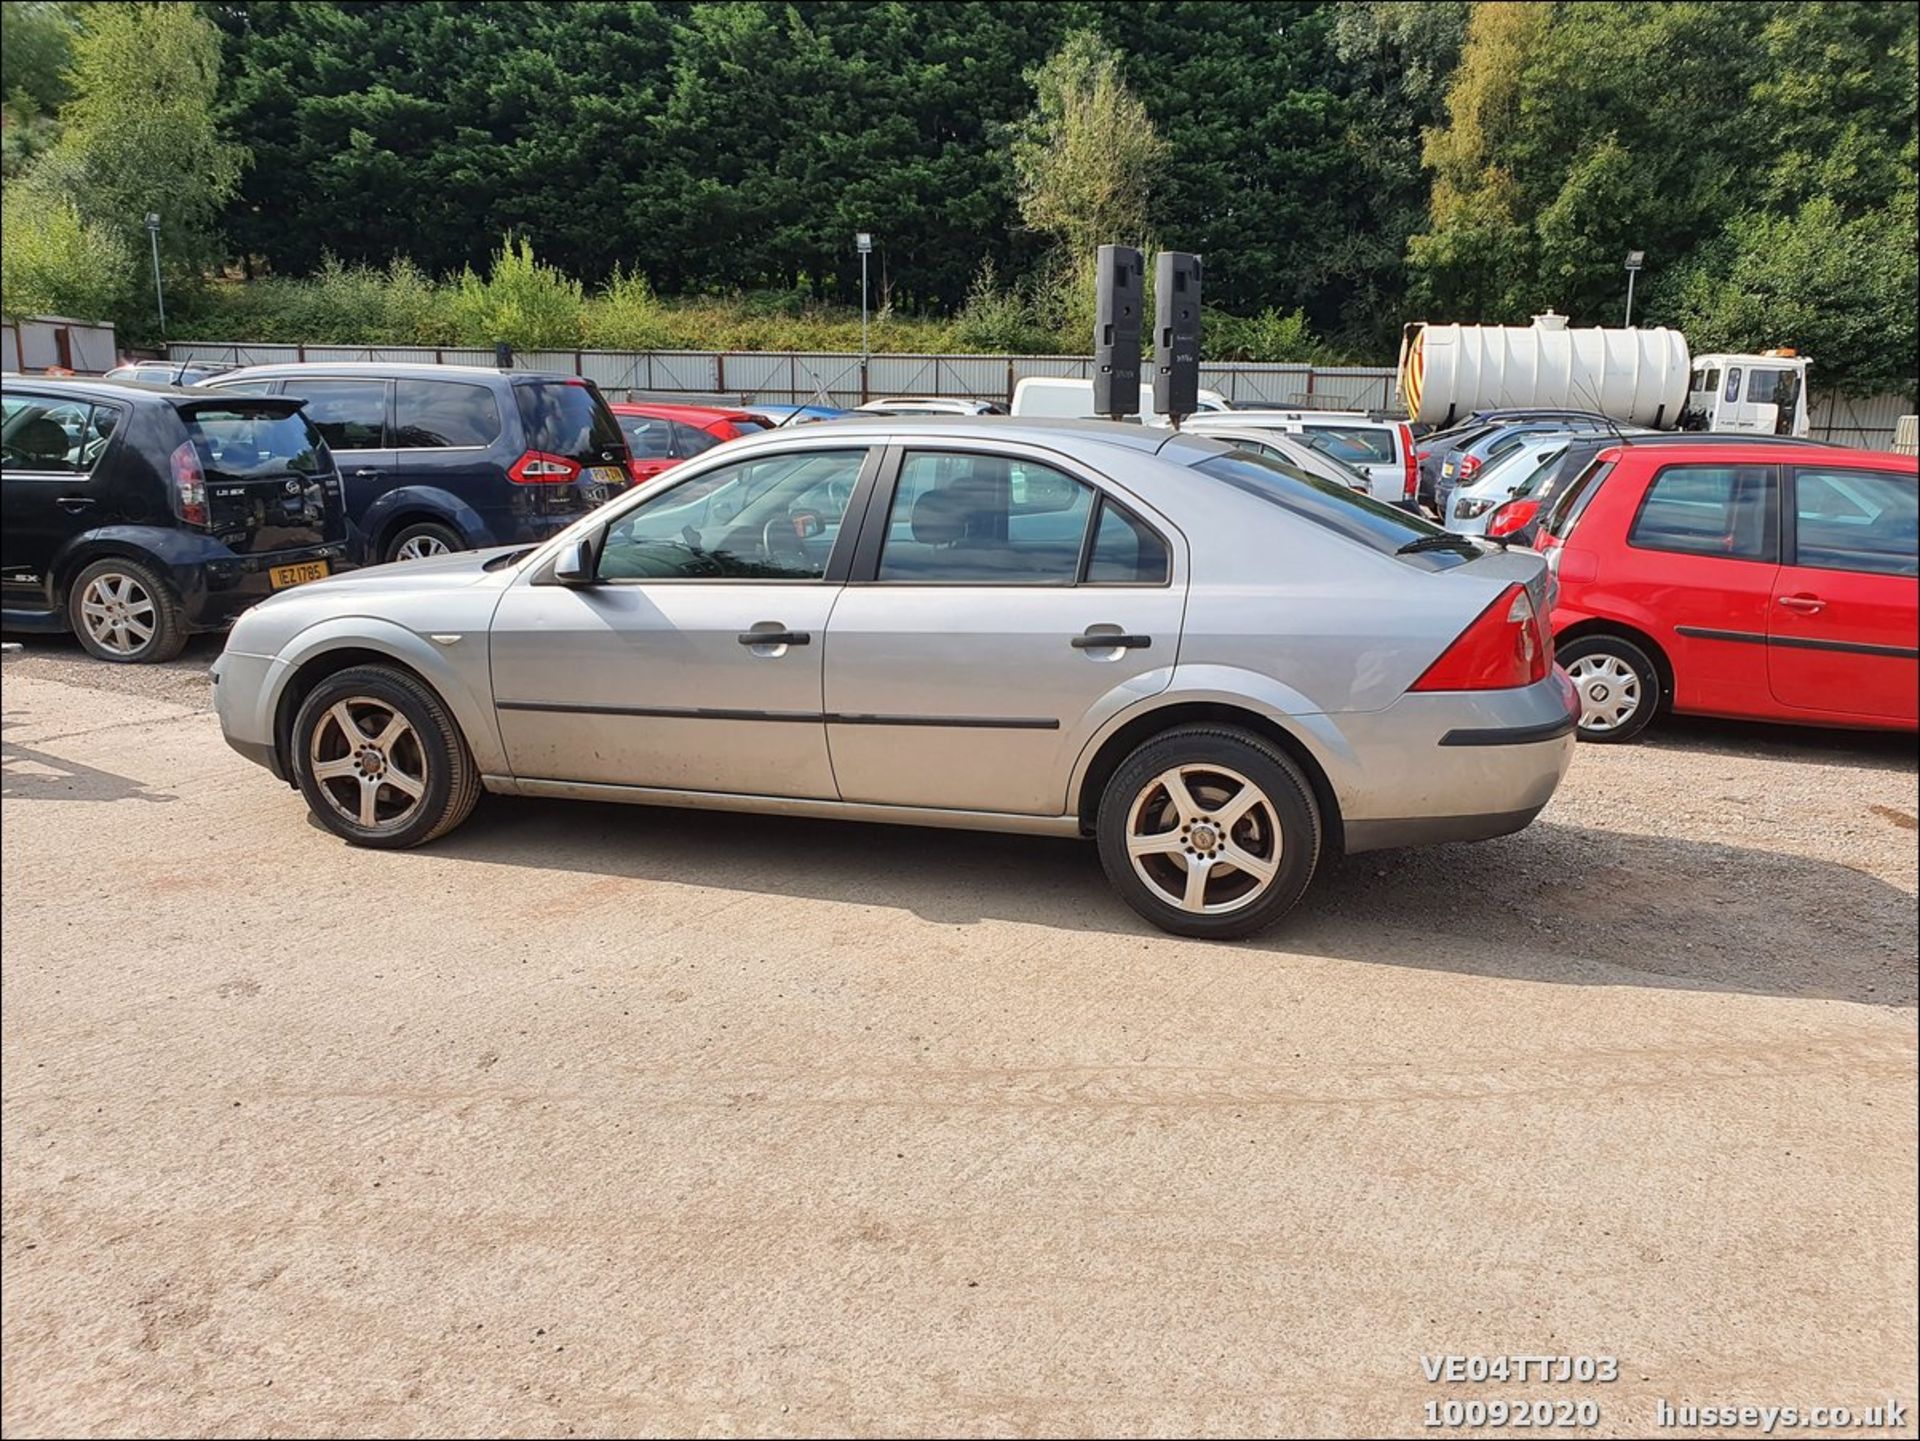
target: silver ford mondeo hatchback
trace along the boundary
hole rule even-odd
[[[231,746],[300,790],[321,824],[358,846],[409,847],[434,839],[465,820],[483,791],[1095,837],[1111,883],[1149,921],[1180,934],[1228,939],[1264,928],[1298,901],[1323,854],[1496,836],[1527,825],[1569,766],[1577,703],[1550,650],[1548,574],[1539,555],[1449,533],[1344,487],[1192,433],[1099,423],[888,417],[782,429],[729,443],[602,507],[544,544],[378,566],[278,594],[241,617],[213,671],[219,716]]]

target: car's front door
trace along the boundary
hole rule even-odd
[[[866,446],[815,444],[745,459],[687,478],[666,478],[615,511],[597,534],[593,583],[562,586],[538,571],[508,589],[494,615],[490,646],[495,705],[510,764],[516,777],[690,791],[823,799],[836,796],[822,715],[822,663],[828,619],[853,549],[842,525],[878,460]]]
[[[48,594],[48,568],[64,543],[85,530],[127,519],[119,499],[104,486],[96,470],[126,412],[125,407],[80,398],[8,389],[4,399],[4,422],[0,424],[0,440],[4,441],[3,477],[5,526],[0,526],[0,586],[10,604],[26,608],[44,607]]]
[[[1914,475],[1823,465],[1790,468],[1787,513],[1793,519],[1788,550],[1774,586],[1768,629],[1768,675],[1772,694],[1783,705],[1811,712],[1915,722],[1920,660],[1916,659],[1916,617],[1920,604],[1920,562],[1916,558],[1920,513]]]
[[[1012,447],[990,450],[957,446],[909,448],[876,488],[852,574],[829,623],[825,681],[828,742],[841,797],[853,802],[1033,815],[1063,813],[1071,768],[1090,733],[1115,712],[1168,686],[1178,649],[1186,583],[1177,537],[1162,532],[1087,477]]]

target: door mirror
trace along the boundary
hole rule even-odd
[[[563,585],[578,586],[591,585],[595,582],[593,553],[591,543],[585,539],[572,542],[561,553],[554,566],[553,575],[556,582]]]

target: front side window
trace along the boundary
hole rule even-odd
[[[0,422],[0,445],[5,446],[1,461],[7,469],[68,476],[88,474],[108,443],[119,419],[118,409],[85,401],[11,393],[4,398],[4,420]]]
[[[817,580],[823,576],[867,455],[865,448],[829,451],[803,451],[736,462],[654,494],[611,524],[599,554],[597,576],[604,580]]]
[[[1071,584],[1077,579],[1082,548],[1096,497],[1093,488],[1051,467],[1023,459],[967,453],[909,452],[902,461],[877,577],[881,581],[937,583]]]
[[[1797,563],[1802,566],[1877,574],[1912,576],[1920,573],[1920,490],[1914,476],[1852,470],[1799,468],[1795,472],[1795,539]]]
[[[501,434],[501,417],[494,393],[484,385],[436,380],[400,379],[395,384],[396,445],[401,448],[485,448]]]
[[[1782,372],[1773,370],[1754,370],[1749,373],[1747,388],[1747,399],[1753,403],[1774,404]]]
[[[305,413],[333,451],[384,449],[388,382],[380,379],[293,379],[288,382],[284,393],[307,400]]]
[[[1628,535],[1629,544],[1639,548],[1747,560],[1774,560],[1777,555],[1777,507],[1774,470],[1769,466],[1704,464],[1668,466],[1660,471],[1650,485]]]

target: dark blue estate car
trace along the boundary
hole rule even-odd
[[[336,457],[344,480],[355,559],[367,564],[544,539],[632,484],[627,440],[596,386],[576,376],[452,365],[314,362],[242,368],[205,382],[212,390],[297,396]]]

